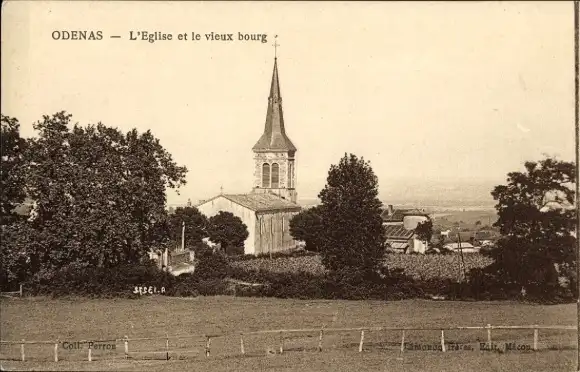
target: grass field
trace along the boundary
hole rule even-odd
[[[116,350],[106,352],[94,351],[92,362],[86,362],[87,350],[60,350],[58,363],[52,361],[53,345],[26,346],[27,362],[13,361],[20,356],[19,346],[1,346],[2,367],[9,370],[116,370],[139,371],[144,370],[167,371],[195,370],[204,371],[427,371],[573,371],[576,355],[575,332],[541,330],[539,341],[540,350],[536,352],[511,351],[505,352],[479,352],[479,342],[486,342],[486,331],[447,331],[446,341],[474,346],[474,351],[399,351],[400,332],[368,332],[365,336],[364,352],[358,353],[359,333],[329,334],[324,337],[323,352],[317,352],[318,332],[293,336],[285,339],[285,353],[266,356],[267,347],[277,349],[279,342],[278,336],[248,336],[245,341],[246,355],[240,356],[238,333],[263,329],[320,328],[323,324],[330,328],[382,326],[401,327],[422,327],[484,325],[489,323],[495,325],[574,325],[576,314],[574,305],[545,306],[507,302],[442,302],[419,300],[392,302],[364,301],[311,301],[222,297],[177,298],[163,297],[149,297],[137,300],[115,299],[108,300],[27,298],[21,299],[1,299],[1,339],[6,340],[53,340],[68,341],[123,338],[158,337],[192,334],[231,334],[231,337],[215,338],[210,358],[203,355],[204,339],[171,341],[171,361],[159,360],[166,355],[139,355],[137,360],[123,360],[123,343],[117,343]],[[532,342],[532,332],[527,330],[493,330],[493,341],[499,345],[509,341],[528,346]],[[406,342],[433,345],[439,342],[440,333],[436,331],[409,331],[406,335]],[[131,342],[130,351],[164,350],[166,340]]]

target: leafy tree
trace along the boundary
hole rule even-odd
[[[482,222],[478,220],[478,221],[475,222],[475,226],[481,226],[482,224]]]
[[[177,244],[181,245],[182,233],[182,224],[185,223],[185,247],[192,247],[201,243],[202,239],[208,236],[206,232],[206,228],[209,220],[196,208],[191,206],[187,206],[185,207],[177,207],[172,214],[169,215],[170,237],[171,241]]]
[[[24,202],[26,196],[25,189],[25,182],[23,170],[23,156],[26,145],[25,139],[20,136],[20,125],[17,119],[9,117],[4,115],[0,115],[1,128],[0,145],[1,158],[0,167],[1,188],[0,213],[0,225],[6,225],[15,221],[17,217],[15,209],[20,204]]]
[[[249,234],[246,226],[240,218],[229,212],[220,211],[218,214],[209,218],[207,232],[211,241],[221,244],[223,250],[225,250],[229,247],[242,247]]]
[[[293,238],[296,240],[304,241],[306,245],[304,249],[315,252],[319,251],[319,247],[320,243],[318,241],[321,235],[322,223],[321,211],[322,207],[320,205],[307,209],[303,210],[292,218],[290,222],[290,232]]]
[[[322,202],[321,218],[322,222],[319,244],[323,264],[332,273],[357,273],[365,277],[373,276],[381,266],[384,250],[384,229],[382,224],[381,211],[382,204],[378,198],[378,180],[369,163],[352,154],[346,154],[337,165],[332,165],[329,171],[326,186],[318,195]]]
[[[70,126],[71,115],[60,112],[50,117],[46,116],[33,126],[39,136],[29,140],[29,145],[26,152],[26,176],[27,192],[35,205],[29,225],[29,241],[25,249],[30,271],[41,276],[49,276],[56,270],[66,265],[107,267],[130,263],[137,263],[152,247],[167,243],[168,236],[159,234],[159,227],[166,219],[166,188],[176,188],[185,183],[186,168],[174,163],[171,156],[160,144],[150,131],[139,133],[134,129],[127,133],[101,124],[82,127],[77,124]]]
[[[547,158],[538,162],[525,162],[525,172],[512,172],[508,174],[507,185],[500,185],[493,188],[492,195],[497,202],[496,208],[500,219],[494,225],[500,228],[501,237],[496,248],[489,253],[497,260],[489,269],[490,272],[496,272],[503,283],[509,286],[523,288],[532,296],[547,297],[555,295],[560,287],[558,277],[567,276],[569,280],[576,264],[574,247],[576,240],[572,234],[575,226],[575,212],[573,208],[575,167],[573,163]]]
[[[427,220],[420,222],[415,229],[415,235],[416,233],[418,239],[427,244],[431,241],[433,234],[433,223],[431,219],[427,219]]]

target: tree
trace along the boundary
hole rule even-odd
[[[221,245],[223,250],[230,248],[236,248],[243,247],[245,241],[249,235],[247,227],[240,218],[229,212],[220,211],[218,214],[209,218],[207,232],[210,240]]]
[[[319,243],[323,263],[330,272],[338,273],[342,272],[359,274],[365,277],[372,276],[381,268],[384,251],[384,229],[382,224],[381,211],[382,204],[378,198],[378,180],[369,163],[351,154],[346,154],[337,165],[332,165],[329,171],[326,185],[319,195],[322,202],[322,225]]]
[[[177,207],[172,214],[169,215],[169,230],[170,238],[173,243],[181,245],[183,223],[185,223],[185,247],[192,247],[197,245],[202,242],[202,239],[208,236],[206,229],[208,224],[208,220],[197,208],[190,206],[184,207]]]
[[[82,127],[76,124],[70,128],[71,115],[60,112],[33,124],[38,136],[29,140],[25,158],[27,192],[35,205],[29,225],[31,240],[25,250],[31,272],[41,276],[48,276],[56,270],[66,265],[110,267],[121,264],[136,263],[153,247],[167,243],[169,237],[159,233],[160,227],[166,220],[166,188],[176,188],[185,183],[186,168],[177,165],[151,132],[139,133],[134,129],[126,133],[99,123]]]
[[[292,218],[290,222],[290,232],[293,238],[296,240],[304,241],[306,245],[305,249],[309,251],[318,252],[320,244],[318,241],[321,235],[322,223],[321,211],[322,207],[320,205],[307,209],[303,210]]]
[[[496,208],[499,218],[494,225],[500,229],[501,236],[496,248],[490,252],[496,261],[489,270],[498,274],[502,282],[509,286],[524,288],[529,295],[545,297],[553,296],[560,287],[558,277],[567,276],[572,279],[569,273],[573,272],[576,262],[574,249],[576,240],[572,234],[575,226],[574,195],[573,189],[575,173],[574,163],[547,158],[538,162],[525,162],[525,172],[512,172],[508,174],[507,185],[500,185],[493,188],[492,195],[497,202]]]
[[[433,235],[433,223],[431,219],[427,219],[427,220],[420,222],[415,229],[415,235],[416,233],[418,239],[427,245],[430,242]]]
[[[25,139],[20,136],[20,125],[17,119],[0,114],[1,129],[0,144],[1,159],[0,166],[1,189],[0,212],[0,225],[4,226],[14,222],[17,218],[17,214],[14,209],[24,202],[26,196],[25,189],[25,183],[23,169],[23,156],[26,145]]]
[[[475,226],[478,227],[476,226],[481,226],[482,224],[482,222],[478,220],[478,221],[475,222]]]

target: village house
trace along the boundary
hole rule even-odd
[[[427,245],[416,237],[415,230],[418,224],[428,220],[429,216],[424,211],[416,209],[395,209],[392,205],[388,205],[381,215],[385,229],[385,241],[390,249],[402,253],[424,253],[427,249]]]
[[[244,254],[258,254],[289,250],[295,248],[298,243],[291,236],[289,227],[291,218],[300,212],[301,208],[297,203],[296,179],[295,170],[295,156],[297,149],[288,137],[285,130],[277,64],[277,58],[275,58],[267,110],[264,132],[252,149],[254,156],[254,167],[253,171],[254,183],[252,191],[246,194],[220,194],[197,205],[198,210],[208,217],[214,216],[221,211],[227,211],[240,218],[247,227],[249,235],[244,244]]]

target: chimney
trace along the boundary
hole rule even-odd
[[[391,215],[395,212],[394,211],[393,205],[388,205],[388,214]]]

